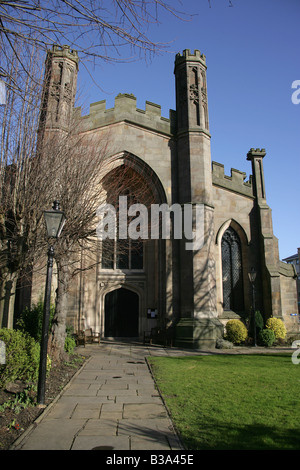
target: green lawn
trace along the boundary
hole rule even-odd
[[[152,357],[148,360],[150,364],[158,385],[178,430],[187,449],[193,450],[204,449],[239,449],[243,450],[266,449],[300,449],[300,365],[292,364],[291,355],[272,354],[260,355],[228,355],[176,357],[172,358]]]

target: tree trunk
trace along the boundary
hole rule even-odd
[[[56,304],[55,313],[49,346],[49,350],[51,358],[54,362],[60,362],[66,359],[67,354],[66,354],[64,349],[66,334],[67,302],[68,304],[68,291],[71,275],[67,259],[57,260],[57,268],[58,272],[57,276],[58,280],[58,285],[56,293]]]
[[[12,329],[14,320],[14,311],[15,299],[17,280],[17,273],[13,273],[7,275],[3,281],[1,286],[0,301],[0,327]]]

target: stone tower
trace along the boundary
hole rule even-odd
[[[222,326],[217,318],[216,299],[216,272],[214,256],[214,210],[212,192],[212,180],[209,123],[208,114],[206,76],[206,58],[196,49],[193,54],[188,50],[184,50],[182,55],[177,53],[175,64],[177,127],[178,196],[178,203],[183,204],[191,204],[195,213],[197,207],[202,207],[202,214],[196,230],[203,229],[204,241],[203,245],[199,250],[186,251],[183,239],[180,249],[180,305],[181,319],[177,326],[177,345],[185,347],[201,347],[215,344],[215,340],[222,330]]]
[[[47,54],[45,69],[45,83],[41,109],[40,132],[44,133],[45,130],[54,129],[68,130],[70,126],[74,107],[77,81],[78,65],[78,55],[76,51],[71,50],[69,46],[61,46],[54,45],[52,49]]]

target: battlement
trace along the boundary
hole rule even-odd
[[[83,131],[90,130],[124,121],[144,127],[169,136],[174,133],[175,111],[170,110],[169,118],[161,117],[161,106],[152,102],[146,101],[144,110],[137,108],[136,103],[136,97],[132,94],[120,93],[115,98],[115,104],[114,108],[106,108],[106,100],[93,103],[90,106],[89,115],[85,116],[81,116]],[[76,113],[80,112],[80,109],[76,109]]]
[[[256,157],[262,158],[266,155],[266,151],[263,147],[262,149],[256,148],[257,149],[251,148],[247,154],[247,160],[253,160],[253,158],[258,158]]]
[[[195,49],[193,55],[190,50],[191,49],[185,49],[181,55],[181,53],[177,53],[175,59],[175,66],[183,62],[188,61],[195,61],[195,60],[200,62],[204,65],[206,66],[206,56],[199,51],[200,50]]]
[[[249,181],[245,181],[246,177],[246,173],[240,171],[233,168],[231,170],[231,176],[225,175],[224,170],[224,165],[216,162],[212,162],[212,181],[214,185],[221,187],[226,189],[246,196],[253,197],[252,174],[249,178]]]
[[[70,59],[78,63],[79,57],[78,59],[78,54],[76,50],[70,49],[70,46],[66,45],[61,46],[57,45],[53,45],[52,50],[48,51],[48,55],[49,54],[53,57],[62,57]]]

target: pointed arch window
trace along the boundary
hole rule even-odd
[[[244,311],[244,297],[243,284],[242,265],[241,244],[239,236],[231,226],[225,232],[222,238],[221,246],[222,258],[222,270],[223,292],[223,306],[224,310],[231,310],[238,313]]]

